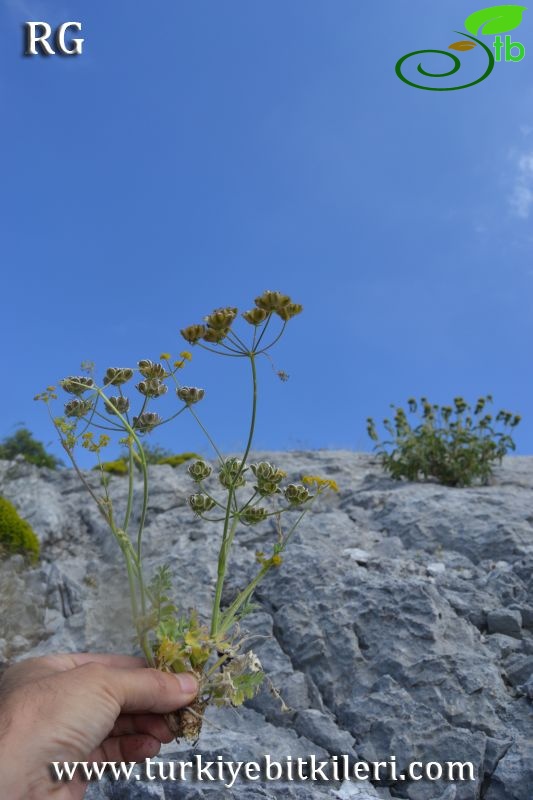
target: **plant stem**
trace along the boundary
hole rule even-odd
[[[128,495],[127,506],[123,528],[127,535],[133,502],[133,480],[134,460],[131,439],[128,444],[129,456],[128,481]]]
[[[218,633],[225,633],[231,626],[237,613],[240,609],[249,599],[272,565],[267,563],[263,565],[257,576],[244,588],[224,614],[219,624],[218,629]],[[279,547],[278,552],[283,552],[289,540],[294,532],[320,492],[318,492],[309,502],[307,508],[305,508],[291,527]]]
[[[239,610],[249,599],[258,585],[271,567],[269,564],[265,564],[254,579],[240,592],[223,616],[218,627],[218,632],[222,634],[226,632],[232,625],[235,617]]]
[[[280,332],[279,333],[269,344],[264,347],[259,351],[256,352],[260,353],[264,353],[268,350],[272,348],[277,342],[280,339],[284,332],[287,324],[288,323],[284,322]],[[265,328],[266,330],[266,325]]]
[[[141,613],[144,617],[146,613],[146,595],[142,567],[142,538],[146,517],[148,501],[148,485],[147,464],[146,459],[142,445],[137,435],[132,427],[124,416],[116,409],[113,411],[122,423],[125,429],[136,445],[141,466],[143,478],[143,500],[137,537],[137,544],[135,558],[137,573],[141,606]],[[140,644],[148,660],[153,660],[146,639],[146,634],[139,635]],[[109,404],[109,400],[101,389],[97,387],[96,390],[98,394],[104,402],[105,408]],[[131,570],[131,562],[128,555],[128,570]],[[143,405],[143,410],[146,406],[147,398]],[[130,454],[131,456],[132,450],[130,445]]]
[[[261,342],[272,318],[272,312],[270,312],[267,318],[262,331],[256,343],[255,344],[254,349],[256,352]],[[255,339],[255,334],[254,337]]]
[[[221,546],[219,553],[217,573],[217,580],[213,607],[211,629],[211,636],[216,636],[220,614],[220,606],[223,587],[227,566],[227,560],[229,552],[228,540],[232,540],[238,523],[238,517],[234,517],[230,532],[229,528],[230,514],[234,490],[233,487],[228,490],[228,499]]]
[[[209,442],[213,448],[222,465],[224,462],[224,458],[221,452],[207,430],[194,410],[190,404],[187,407],[194,418],[205,435]]]
[[[255,354],[251,351],[248,355],[251,364],[253,388],[252,399],[252,409],[249,433],[247,443],[240,467],[228,492],[228,496],[222,541],[219,553],[217,576],[217,581],[213,606],[211,629],[211,636],[217,635],[220,615],[220,604],[227,566],[227,560],[239,520],[238,514],[233,517],[231,529],[229,527],[231,508],[235,492],[235,486],[245,467],[246,461],[250,451],[254,435],[257,407],[257,377],[255,359]]]
[[[249,357],[251,365],[253,387],[252,410],[249,435],[245,451],[242,458],[241,467],[237,476],[237,480],[243,472],[251,447],[255,430],[256,415],[257,409],[257,397],[258,393],[257,388],[257,375],[255,359],[255,353],[249,352]]]

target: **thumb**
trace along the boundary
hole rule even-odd
[[[143,713],[167,713],[189,704],[198,693],[198,680],[190,673],[177,674],[164,672],[151,668],[115,668],[92,662],[76,668],[71,673],[78,673],[78,677],[84,681],[86,688],[93,687],[113,696],[122,712]]]

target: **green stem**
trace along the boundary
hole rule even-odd
[[[106,522],[109,522],[109,518],[104,509],[100,498],[95,493],[85,478],[78,466],[73,456],[71,451],[65,443],[62,433],[56,423],[47,404],[48,413],[59,436],[60,442],[68,457],[75,471],[83,486],[85,487],[89,494],[95,502],[98,508],[106,520]]]
[[[230,329],[228,333],[227,338],[231,340],[233,344],[237,346],[238,350],[234,352],[247,352],[247,346],[242,340],[236,333],[236,332]]]
[[[265,564],[254,579],[240,592],[223,616],[218,626],[217,632],[221,634],[225,633],[232,625],[235,617],[240,609],[249,599],[259,584],[271,567],[269,564]]]
[[[218,458],[223,465],[224,463],[224,458],[221,452],[207,430],[196,413],[191,405],[187,406],[187,407],[194,418],[205,435],[209,442],[213,448]]]
[[[268,345],[257,351],[257,354],[262,354],[273,347],[281,337],[283,334],[285,330],[287,324],[288,323],[284,322],[280,332],[279,333]]]
[[[142,569],[142,538],[146,517],[148,501],[148,485],[147,464],[146,459],[142,445],[137,435],[132,427],[122,414],[115,409],[115,413],[122,423],[125,429],[136,444],[138,452],[137,454],[140,460],[143,478],[143,500],[137,537],[136,562],[138,574],[140,599],[141,603],[141,612],[143,616],[146,614],[146,594]],[[109,404],[109,400],[101,389],[97,388],[97,392],[104,402],[105,408]],[[141,640],[141,645],[145,652],[145,646]],[[146,398],[142,409],[146,407]]]
[[[229,552],[239,520],[238,515],[233,517],[233,521],[230,529],[231,508],[235,492],[235,487],[245,467],[246,461],[250,451],[254,435],[257,407],[257,376],[254,352],[248,354],[251,364],[253,388],[251,421],[247,443],[240,467],[235,477],[233,486],[229,488],[222,541],[219,555],[216,586],[212,617],[211,636],[215,636],[218,630],[220,614],[220,604],[225,577]]]
[[[248,353],[251,365],[253,387],[252,410],[249,435],[246,447],[242,459],[241,467],[235,479],[238,480],[244,469],[251,447],[254,435],[255,429],[257,406],[257,398],[258,394],[257,387],[257,373],[254,353]]]
[[[233,487],[228,490],[228,499],[221,546],[219,553],[217,573],[217,580],[213,605],[211,629],[211,636],[215,636],[218,628],[218,622],[220,615],[220,606],[223,587],[227,566],[227,560],[229,552],[228,540],[233,538],[239,518],[234,516],[230,532],[229,527],[231,516],[230,512],[234,490]]]
[[[219,624],[217,632],[223,634],[231,627],[237,614],[242,606],[247,602],[272,565],[267,563],[263,565],[257,576],[243,589],[224,614]],[[285,548],[292,535],[320,492],[318,492],[310,501],[307,508],[301,513],[284,538],[277,550],[278,553],[282,552]]]
[[[132,566],[131,559],[131,555],[124,546],[123,551],[125,558],[127,570],[131,601],[133,619],[139,642],[142,650],[147,662],[151,667],[155,666],[155,662],[148,640],[147,634],[139,625],[135,580],[135,575]],[[142,577],[140,571],[138,572],[139,582],[139,589],[142,585]]]
[[[132,510],[133,500],[133,482],[134,460],[131,440],[128,445],[129,453],[128,484],[128,496],[127,505],[124,522],[124,526],[123,527],[125,532],[127,534]]]
[[[196,344],[202,349],[213,353],[217,355],[223,355],[227,357],[240,358],[245,357],[247,353],[235,353],[235,354],[231,352],[223,353],[219,351],[197,342]],[[230,348],[225,348],[228,349]]]
[[[256,351],[257,350],[261,342],[272,318],[272,312],[270,312],[268,317],[267,318],[262,331],[256,343],[255,342],[254,351]]]

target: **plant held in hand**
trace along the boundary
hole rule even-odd
[[[282,336],[289,321],[302,311],[302,307],[280,292],[268,291],[256,298],[254,308],[241,314],[248,327],[248,336],[236,332],[237,307],[217,308],[201,322],[182,329],[181,334],[189,344],[214,354],[248,361],[252,390],[250,426],[241,458],[225,458],[202,422],[195,407],[204,399],[204,388],[183,385],[178,376],[193,356],[186,350],[174,361],[169,353],[163,353],[157,363],[143,358],[135,367],[108,367],[101,382],[97,382],[91,365],[87,375],[66,377],[59,385],[69,396],[62,416],[54,417],[50,403],[58,397],[53,385],[36,397],[46,403],[62,444],[77,473],[105,519],[122,552],[129,583],[133,618],[138,640],[149,665],[174,673],[193,671],[201,686],[195,703],[168,719],[176,736],[195,741],[199,735],[207,704],[238,706],[257,692],[265,676],[256,655],[244,647],[247,640],[239,623],[250,611],[252,594],[267,574],[282,564],[285,550],[297,526],[317,497],[327,490],[337,490],[334,481],[306,475],[300,483],[285,483],[286,472],[267,461],[249,463],[256,421],[258,389],[257,360],[268,353]],[[179,610],[172,596],[171,575],[168,563],[151,576],[145,574],[142,543],[147,514],[149,489],[146,436],[184,413],[191,413],[217,454],[216,468],[199,457],[187,467],[194,489],[188,501],[194,514],[221,527],[217,574],[210,620],[202,620],[197,610]],[[274,517],[278,537],[257,554],[257,573],[226,608],[221,602],[233,542],[240,527],[258,525]],[[109,473],[100,454],[114,436],[126,448],[127,502],[123,518],[118,519],[113,501]],[[100,492],[77,465],[76,454],[79,445],[95,455],[100,475]],[[140,467],[142,491],[139,519],[134,520],[135,469]],[[165,394],[179,404],[166,417],[161,413]],[[282,515],[296,511],[289,519],[287,530],[282,530]]]
[[[381,458],[384,468],[395,479],[405,478],[412,481],[432,479],[444,485],[465,487],[478,480],[486,484],[491,476],[495,462],[500,461],[508,451],[515,449],[515,444],[507,429],[513,429],[520,423],[520,416],[503,410],[494,417],[486,411],[487,404],[492,402],[492,396],[479,397],[474,409],[461,397],[454,398],[453,405],[439,406],[422,397],[419,405],[414,398],[408,400],[408,412],[413,416],[418,413],[418,424],[412,424],[403,408],[391,405],[395,412],[393,420],[385,419],[383,424],[390,438],[380,442],[374,419],[367,418],[367,430],[371,439],[378,443],[375,448]]]

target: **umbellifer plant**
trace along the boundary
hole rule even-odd
[[[411,415],[418,415],[418,424],[412,425],[403,408],[391,405],[395,412],[393,420],[386,419],[382,422],[390,438],[380,442],[374,419],[367,418],[367,431],[372,440],[378,443],[375,448],[381,458],[384,469],[395,479],[405,478],[412,481],[432,479],[444,485],[461,487],[470,486],[476,479],[486,484],[492,474],[494,464],[502,459],[507,452],[515,449],[515,443],[507,431],[516,427],[520,423],[521,416],[502,410],[495,417],[487,411],[487,404],[492,402],[492,396],[479,397],[473,409],[462,397],[455,397],[452,405],[431,404],[424,396],[420,401],[420,406],[413,397],[408,400],[408,410]]]
[[[224,457],[201,421],[195,406],[205,397],[203,388],[183,385],[178,376],[192,356],[184,350],[177,361],[164,352],[157,363],[143,358],[135,367],[109,367],[100,383],[96,381],[92,364],[82,376],[70,376],[60,381],[61,389],[69,395],[62,416],[53,416],[51,402],[57,399],[56,387],[51,386],[36,398],[44,401],[70,461],[107,523],[122,552],[129,584],[133,620],[139,644],[149,665],[168,672],[192,671],[199,680],[199,695],[193,704],[169,716],[168,722],[177,738],[198,739],[207,704],[238,706],[255,695],[265,678],[260,662],[250,648],[240,622],[250,612],[253,592],[270,570],[278,568],[295,529],[316,498],[328,489],[336,490],[335,482],[315,476],[304,476],[301,483],[286,483],[286,472],[265,460],[249,464],[256,420],[258,390],[256,361],[266,355],[285,332],[286,324],[303,309],[280,292],[267,291],[255,299],[255,307],[241,314],[248,327],[248,336],[236,332],[237,307],[218,308],[197,324],[184,328],[180,333],[189,344],[226,357],[243,359],[249,363],[252,393],[250,426],[242,457]],[[151,432],[174,420],[184,412],[192,414],[216,452],[217,491],[210,490],[212,466],[199,457],[187,469],[195,488],[188,501],[194,514],[221,527],[217,574],[210,621],[203,620],[197,610],[180,610],[173,599],[169,564],[165,565],[150,577],[145,574],[142,545],[148,505],[149,481],[146,450],[143,443]],[[232,546],[239,527],[257,525],[274,517],[278,538],[256,554],[257,573],[226,608],[221,601]],[[115,436],[127,450],[128,499],[123,517],[118,520],[110,490],[111,483],[100,454]],[[95,489],[77,463],[76,455],[79,445],[94,454],[100,471],[100,490]],[[172,386],[179,405],[165,418],[153,409]],[[140,467],[142,478],[141,512],[132,532],[136,466]],[[285,531],[281,524],[282,516],[289,511],[298,512]],[[133,412],[135,394],[140,408]],[[132,382],[137,372],[139,379],[133,390]]]

